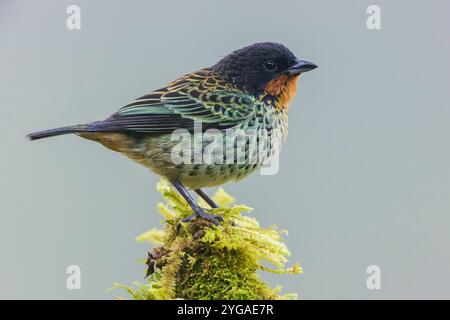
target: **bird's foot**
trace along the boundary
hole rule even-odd
[[[216,226],[220,224],[220,222],[223,222],[223,217],[219,215],[215,215],[206,213],[201,207],[194,209],[194,214],[182,220],[183,222],[187,222],[192,221],[192,220],[197,218],[201,218],[205,220],[209,221],[215,224]]]

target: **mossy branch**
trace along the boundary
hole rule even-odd
[[[224,222],[217,227],[206,221],[198,219],[188,223],[181,223],[182,219],[192,214],[192,210],[184,200],[164,179],[158,183],[158,190],[166,200],[167,204],[159,204],[158,208],[164,219],[164,229],[152,229],[136,237],[139,242],[149,242],[157,246],[150,251],[147,261],[148,269],[147,283],[143,284],[137,282],[130,286],[115,284],[114,287],[126,289],[133,299],[279,299],[296,299],[296,294],[280,295],[280,287],[272,288],[258,276],[258,270],[280,274],[300,274],[302,270],[298,263],[289,268],[284,267],[290,254],[281,236],[287,231],[278,229],[274,226],[262,228],[255,218],[241,214],[253,210],[245,205],[233,205],[234,199],[220,188],[212,198],[219,204],[220,208],[208,210],[210,213],[223,215]],[[209,207],[202,199],[199,203],[203,207]],[[273,267],[262,266],[262,263],[270,263]]]

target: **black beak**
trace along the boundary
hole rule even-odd
[[[297,62],[292,66],[287,69],[286,72],[289,75],[298,75],[304,72],[310,71],[318,67],[318,66],[313,63],[307,61],[297,60]]]

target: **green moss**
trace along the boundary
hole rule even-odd
[[[162,193],[167,203],[158,205],[160,213],[165,217],[163,230],[152,229],[137,237],[138,241],[152,243],[157,246],[149,253],[148,265],[150,273],[145,284],[135,282],[131,287],[117,284],[113,287],[126,289],[133,299],[292,299],[296,299],[296,294],[279,295],[280,287],[272,288],[258,276],[258,270],[280,274],[298,274],[303,272],[297,262],[292,268],[284,268],[290,254],[282,239],[283,230],[278,230],[275,226],[264,228],[260,226],[256,219],[242,214],[253,209],[242,205],[233,205],[234,199],[221,189],[212,197],[222,208],[208,210],[208,212],[222,215],[225,221],[217,227],[206,221],[198,219],[188,223],[181,223],[182,219],[192,214],[192,210],[184,200],[164,179],[158,185],[158,191]],[[207,204],[201,200],[200,205],[206,208]],[[262,263],[271,264],[272,267],[263,266]]]

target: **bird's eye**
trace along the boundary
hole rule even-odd
[[[270,60],[269,61],[265,61],[263,64],[263,66],[266,70],[271,71],[275,71],[277,69],[277,65],[274,61]]]

